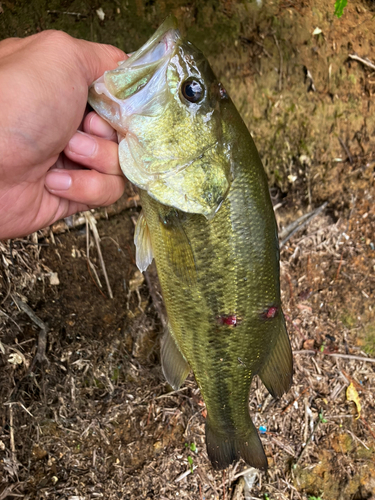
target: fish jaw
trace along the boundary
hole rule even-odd
[[[127,59],[119,64],[118,68],[107,71],[90,86],[88,99],[89,103],[99,115],[105,119],[123,136],[127,132],[129,120],[134,113],[149,113],[149,104],[160,111],[164,103],[165,85],[165,70],[176,49],[176,43],[180,38],[180,34],[177,28],[175,18],[170,17],[160,27],[149,41]],[[152,80],[152,86],[148,85],[148,93],[139,91]],[[157,103],[153,102],[156,96],[158,97]]]

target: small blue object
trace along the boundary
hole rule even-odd
[[[267,428],[265,426],[261,426],[259,427],[259,431],[261,434],[265,434],[267,432]]]

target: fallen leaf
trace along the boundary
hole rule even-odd
[[[22,364],[23,361],[21,355],[17,353],[13,353],[9,355],[8,362],[15,365],[19,365]]]
[[[96,10],[96,13],[100,20],[103,21],[105,17],[105,14],[102,8],[100,6],[100,8]]]
[[[346,395],[347,401],[351,401],[355,403],[357,410],[358,414],[356,418],[357,420],[360,416],[361,410],[361,406],[359,396],[357,391],[353,383],[351,382],[346,391]]]
[[[50,284],[53,285],[59,285],[60,283],[58,276],[58,273],[55,272],[51,272],[49,276]]]

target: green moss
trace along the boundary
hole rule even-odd
[[[340,319],[343,324],[343,325],[349,329],[353,328],[355,326],[357,322],[356,317],[352,314],[346,311],[341,315]]]

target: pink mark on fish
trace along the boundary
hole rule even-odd
[[[222,315],[217,318],[219,324],[222,325],[232,326],[234,327],[238,325],[241,321],[236,315]]]
[[[269,306],[261,315],[262,319],[266,320],[275,318],[277,316],[279,308],[277,307],[279,306]]]

